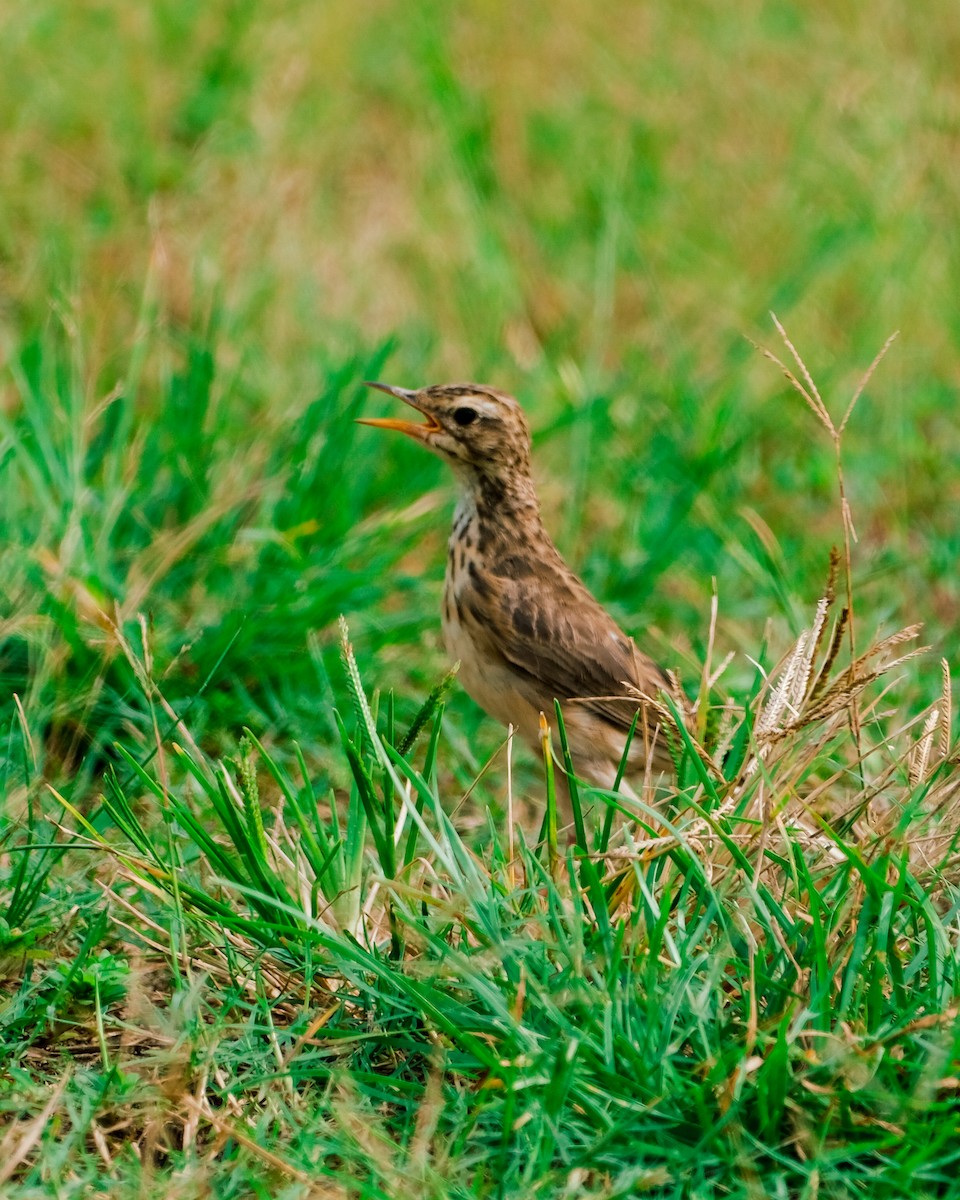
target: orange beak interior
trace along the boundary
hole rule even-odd
[[[377,382],[365,381],[365,386],[372,387],[399,398],[425,416],[425,424],[398,418],[357,418],[355,422],[375,427],[400,431],[422,442],[428,434],[439,432],[442,428],[436,418],[421,409],[415,399],[416,393],[408,390]]]

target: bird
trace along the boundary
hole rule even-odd
[[[531,471],[531,438],[527,419],[517,399],[491,386],[473,383],[435,385],[412,390],[367,380],[365,385],[400,399],[423,419],[362,417],[361,424],[404,433],[448,464],[455,478],[458,494],[449,541],[442,605],[442,629],[448,655],[460,663],[459,678],[467,693],[493,718],[512,728],[536,751],[541,745],[543,713],[555,733],[555,699],[559,701],[575,775],[600,789],[613,788],[631,726],[638,717],[627,760],[628,774],[641,771],[655,779],[673,769],[668,746],[654,705],[659,692],[672,686],[666,672],[627,635],[565,562],[544,525]],[[564,819],[573,815],[562,770],[558,772],[557,799]],[[620,786],[629,795],[636,795],[626,781]]]

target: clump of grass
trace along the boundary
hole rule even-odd
[[[159,329],[146,328],[105,396],[83,372],[77,337],[56,329],[8,364],[13,405],[0,408],[0,557],[7,582],[0,617],[0,721],[15,719],[17,698],[30,711],[36,754],[48,778],[97,780],[112,758],[111,744],[119,737],[154,739],[153,726],[188,716],[196,737],[217,737],[250,721],[301,732],[314,724],[315,702],[335,661],[335,641],[325,634],[342,610],[384,608],[388,597],[403,596],[412,583],[400,562],[415,537],[415,518],[402,516],[387,529],[364,524],[365,495],[378,474],[370,446],[351,447],[351,413],[361,399],[358,377],[377,370],[387,348],[323,363],[295,411],[278,415],[252,440],[245,427],[246,385],[226,373],[216,315],[208,326],[180,333],[179,343]],[[371,646],[410,623],[410,613],[400,613],[367,631]],[[161,378],[147,408],[138,386],[147,368]],[[348,452],[358,469],[339,478],[334,503],[331,484]],[[169,711],[153,712],[155,684],[161,684]]]
[[[900,1194],[908,1178],[919,1194],[938,1195],[953,1159],[960,945],[956,929],[960,770],[941,716],[951,705],[948,683],[936,704],[899,728],[884,711],[886,675],[902,661],[899,636],[880,640],[846,667],[835,664],[841,620],[824,636],[830,605],[826,599],[811,631],[726,721],[707,751],[677,722],[685,753],[669,819],[651,809],[640,818],[660,834],[643,840],[628,829],[615,876],[602,882],[589,844],[602,833],[603,812],[585,818],[585,846],[561,847],[548,822],[545,843],[492,824],[483,856],[464,843],[437,785],[443,711],[435,706],[426,748],[400,751],[390,705],[366,697],[352,652],[344,643],[352,718],[341,726],[354,783],[348,795],[315,796],[306,772],[296,783],[251,735],[233,766],[180,750],[156,775],[135,766],[127,786],[114,777],[103,801],[112,825],[97,829],[68,805],[77,843],[99,848],[116,865],[106,893],[140,959],[175,964],[196,1009],[173,1095],[160,1096],[171,1053],[158,1044],[136,1071],[153,1081],[154,1098],[134,1120],[119,1075],[104,1103],[127,1105],[128,1134],[141,1151],[197,1177],[236,1157],[248,1178],[284,1180],[293,1194],[307,1194],[313,1179],[390,1195],[489,1192],[560,1195],[575,1186],[609,1194],[751,1194],[757,1180],[786,1194]],[[857,746],[849,711],[859,697],[862,734],[876,737],[858,772],[842,761]],[[94,995],[103,1046],[131,1017]],[[53,1150],[41,1137],[21,1164],[25,1179]],[[123,1177],[122,1156],[106,1145],[107,1170]],[[60,1106],[78,1085],[72,1079],[53,1095]],[[123,1043],[101,1066],[120,1071]],[[580,786],[585,798],[630,806]]]

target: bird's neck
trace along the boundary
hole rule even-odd
[[[453,521],[454,539],[462,536],[468,529],[476,531],[480,548],[490,548],[505,541],[520,541],[530,545],[550,540],[541,522],[539,503],[532,480],[527,473],[514,473],[507,477],[471,472],[458,477],[459,497]]]

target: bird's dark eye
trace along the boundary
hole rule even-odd
[[[476,410],[467,406],[457,407],[453,414],[454,421],[460,426],[466,426],[471,424],[477,419],[478,415]]]

